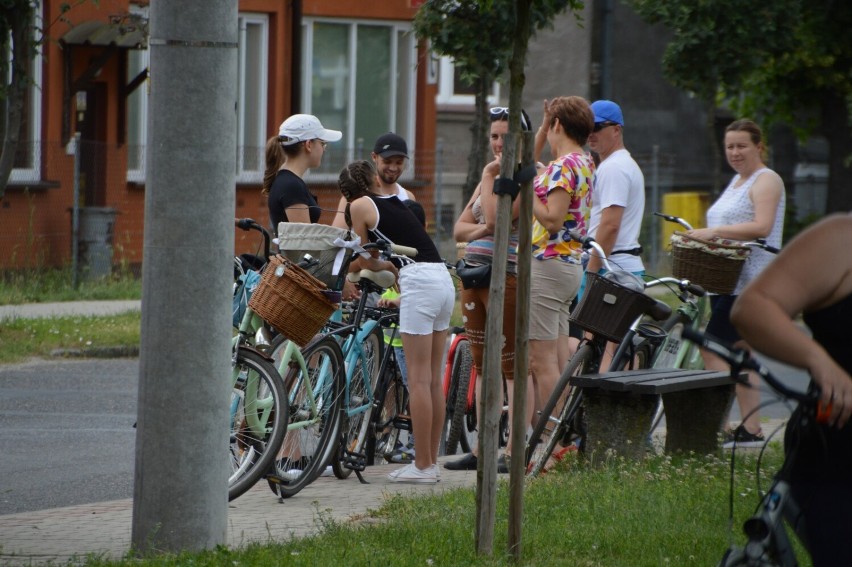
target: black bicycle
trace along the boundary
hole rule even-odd
[[[743,523],[743,531],[747,538],[745,546],[731,546],[725,553],[719,563],[719,567],[750,566],[797,566],[797,560],[783,524],[787,522],[807,549],[799,506],[792,496],[788,480],[790,470],[796,454],[796,446],[791,443],[780,470],[776,474],[768,491],[763,495],[754,515]],[[748,383],[739,377],[742,370],[755,371],[774,390],[784,398],[798,402],[801,408],[801,419],[822,422],[829,416],[819,402],[819,391],[815,386],[806,392],[790,389],[777,379],[769,370],[746,351],[732,346],[709,335],[687,328],[683,332],[683,337],[724,359],[730,365],[732,378],[742,383]]]

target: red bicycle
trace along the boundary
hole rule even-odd
[[[477,373],[473,361],[470,345],[463,327],[455,327],[451,329],[450,341],[443,379],[443,387],[446,403],[445,421],[441,438],[440,453],[446,455],[456,454],[460,444],[462,452],[469,453],[476,442],[477,431],[476,386]],[[506,384],[505,378],[503,382],[504,400],[500,422],[499,445],[504,448],[509,438],[509,426]]]

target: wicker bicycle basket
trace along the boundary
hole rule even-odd
[[[585,330],[604,337],[613,342],[620,342],[634,320],[654,305],[655,301],[642,293],[630,289],[594,272],[586,272],[586,287],[582,298],[569,317],[569,321],[578,325]]]
[[[745,261],[751,250],[747,247],[741,246],[722,240],[712,242],[695,238],[677,231],[671,238],[672,252],[672,273],[676,278],[689,280],[701,286],[708,292],[720,294],[731,294],[735,289]]]
[[[327,298],[327,286],[288,259],[273,255],[263,272],[260,283],[249,300],[249,307],[286,337],[301,346],[307,344],[325,324],[337,305]]]

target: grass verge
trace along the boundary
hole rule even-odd
[[[19,362],[31,357],[49,356],[56,350],[73,351],[82,351],[116,347],[123,349],[139,346],[141,314],[137,311],[124,314],[100,317],[88,316],[78,316],[38,319],[12,319],[0,321],[0,363],[10,363]]]
[[[333,522],[318,509],[316,521],[322,528],[321,535],[282,543],[254,544],[239,550],[220,548],[214,551],[114,562],[93,560],[90,565],[174,566],[353,565],[433,566],[458,565],[495,566],[501,565],[640,566],[715,566],[729,545],[728,514],[730,463],[725,459],[656,456],[638,463],[616,460],[596,469],[568,461],[556,470],[528,483],[525,492],[521,562],[515,563],[506,554],[507,534],[508,485],[504,480],[499,482],[494,554],[489,557],[476,555],[474,538],[475,506],[473,489],[457,489],[440,495],[416,498],[393,496],[363,521],[350,524]],[[735,542],[742,544],[741,523],[753,511],[758,499],[755,483],[756,455],[738,455],[735,491]],[[776,447],[764,459],[763,470],[776,471],[782,456]],[[801,548],[797,548],[802,566],[809,564]]]
[[[94,281],[81,281],[76,288],[72,285],[73,280],[71,268],[64,269],[42,269],[2,274],[0,278],[0,305],[49,302],[91,300],[141,299],[141,280],[127,270],[119,272],[110,277]]]

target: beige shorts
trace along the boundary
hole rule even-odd
[[[531,273],[531,294],[529,338],[533,340],[556,340],[559,335],[568,336],[569,321],[569,307],[579,288],[583,270],[580,264],[567,263],[558,259],[538,260],[533,258]]]

